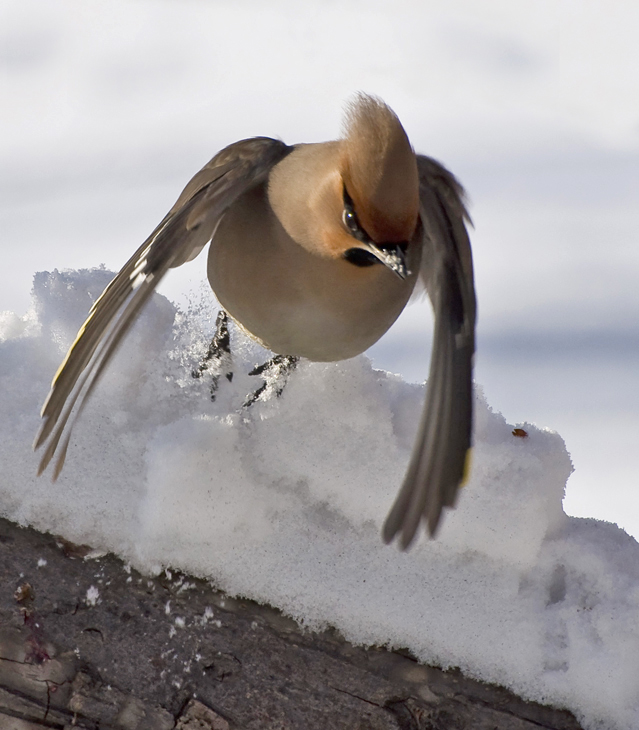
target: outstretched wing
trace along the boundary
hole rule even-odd
[[[72,427],[117,347],[167,271],[195,257],[210,240],[224,212],[245,191],[266,179],[272,167],[292,149],[280,141],[261,136],[232,144],[221,151],[192,178],[169,213],[110,283],[95,303],[55,376],[41,412],[43,423],[34,443],[34,450],[47,442],[38,473],[42,473],[55,454],[63,434],[64,441],[58,453],[54,474],[54,480],[62,470]]]
[[[458,490],[465,480],[469,464],[472,424],[472,373],[475,344],[476,307],[471,249],[465,223],[470,220],[463,202],[463,189],[452,174],[430,157],[417,156],[420,184],[420,211],[424,232],[422,265],[420,275],[430,297],[435,317],[434,338],[424,408],[411,460],[401,489],[383,528],[384,541],[389,542],[400,532],[400,546],[405,549],[410,545],[422,519],[426,522],[430,536],[434,536],[444,507],[454,507]]]

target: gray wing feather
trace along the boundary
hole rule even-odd
[[[465,221],[470,221],[463,202],[463,190],[455,178],[437,162],[424,156],[417,156],[420,185],[421,218],[424,232],[422,269],[420,273],[432,303],[435,319],[433,346],[424,406],[414,449],[402,487],[384,525],[383,538],[388,543],[399,533],[401,547],[405,550],[411,543],[423,519],[426,523],[430,537],[435,535],[444,507],[454,507],[459,488],[466,478],[471,445],[473,395],[472,390],[472,374],[475,337],[476,308],[471,251]]]
[[[219,153],[193,177],[165,218],[129,260],[96,301],[54,378],[41,412],[43,423],[34,443],[34,450],[48,441],[39,466],[39,475],[53,458],[64,434],[54,473],[54,480],[62,469],[72,428],[110,359],[158,284],[169,269],[192,259],[210,240],[220,219],[229,206],[245,191],[266,179],[272,167],[291,150],[284,143],[268,138],[253,138],[232,144]]]

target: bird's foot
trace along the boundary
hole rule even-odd
[[[249,374],[250,376],[261,375],[264,379],[264,383],[252,393],[248,395],[242,406],[242,409],[248,408],[259,400],[265,400],[274,395],[278,398],[283,391],[290,374],[295,368],[299,360],[298,356],[290,356],[276,355],[265,363],[254,368]]]
[[[215,401],[219,384],[220,378],[225,377],[230,383],[233,378],[230,344],[230,336],[228,326],[228,314],[221,308],[216,320],[216,331],[205,356],[199,366],[191,372],[193,378],[201,378],[206,370],[210,371],[212,376],[210,388],[211,400]]]

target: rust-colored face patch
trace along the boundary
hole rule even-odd
[[[418,215],[418,207],[402,205],[403,210],[398,214],[393,215],[389,213],[388,208],[382,209],[374,204],[372,200],[366,200],[362,203],[357,202],[358,196],[350,194],[349,187],[345,180],[345,188],[350,197],[359,222],[370,238],[376,243],[397,243],[410,241],[413,237],[416,228]],[[360,194],[359,199],[363,199]]]

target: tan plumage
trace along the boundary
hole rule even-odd
[[[471,252],[465,224],[468,218],[463,202],[463,190],[453,176],[436,161],[414,153],[403,128],[394,113],[381,101],[360,93],[348,109],[344,137],[336,142],[290,146],[267,137],[242,140],[222,150],[189,182],[172,209],[97,300],[56,375],[42,410],[43,423],[33,448],[46,444],[39,470],[41,474],[58,450],[54,479],[61,472],[74,423],[112,355],[166,271],[194,258],[212,238],[208,263],[208,279],[220,303],[244,330],[276,353],[304,357],[317,361],[334,361],[356,356],[376,342],[390,327],[406,305],[418,281],[426,287],[435,313],[435,332],[424,411],[407,475],[384,527],[383,538],[389,542],[399,533],[401,546],[409,546],[423,518],[431,535],[435,533],[443,507],[452,507],[466,471],[471,436],[475,301]]]

